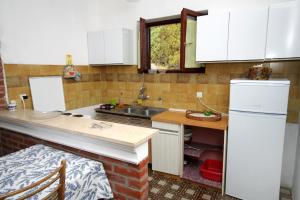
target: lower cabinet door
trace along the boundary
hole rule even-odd
[[[180,143],[179,132],[164,131],[160,130],[158,134],[155,135],[152,139],[152,170],[162,172],[175,175],[179,175],[180,163]]]

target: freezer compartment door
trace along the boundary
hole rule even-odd
[[[259,84],[243,83],[235,84],[231,83],[230,88],[230,110],[256,112],[269,113],[286,114],[287,110],[289,91],[289,85],[279,84]]]
[[[268,200],[272,200],[279,199],[281,173],[284,138],[286,119],[286,115],[273,115],[253,114],[234,112],[230,112],[229,117],[228,146],[227,154],[226,183],[226,194],[242,199],[249,200],[255,200],[259,199]]]

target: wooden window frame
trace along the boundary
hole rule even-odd
[[[147,73],[151,68],[150,51],[151,53],[150,44],[150,28],[156,26],[179,23],[181,24],[180,41],[180,68],[175,70],[163,70],[167,73],[205,73],[205,68],[201,67],[202,68],[185,68],[185,54],[186,38],[187,20],[189,16],[197,18],[197,16],[206,15],[200,12],[193,11],[185,8],[183,8],[180,16],[170,19],[164,19],[157,21],[148,22],[144,19],[140,17],[140,68],[138,69],[139,73]]]

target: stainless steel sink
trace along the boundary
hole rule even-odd
[[[166,110],[166,109],[161,108],[147,107],[127,107],[129,108],[121,109],[117,112],[122,113],[134,115],[136,115],[144,117],[151,117],[156,114],[158,114]]]
[[[151,118],[153,116],[162,112],[166,111],[166,109],[162,108],[153,107],[141,106],[134,106],[132,107],[122,108],[111,110],[106,110],[96,109],[96,112],[107,113],[122,115],[137,117],[147,118]]]

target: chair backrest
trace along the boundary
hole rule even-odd
[[[44,178],[32,184],[18,190],[10,192],[6,194],[2,195],[0,195],[0,200],[5,200],[6,198],[15,196],[30,190],[37,187],[38,188],[37,189],[28,193],[29,194],[22,195],[18,198],[16,199],[20,200],[23,200],[31,197],[35,195],[49,187],[56,181],[59,179],[59,183],[58,184],[47,196],[42,199],[47,200],[64,200],[65,186],[66,161],[62,159],[61,164],[61,165],[50,174],[48,175]]]

